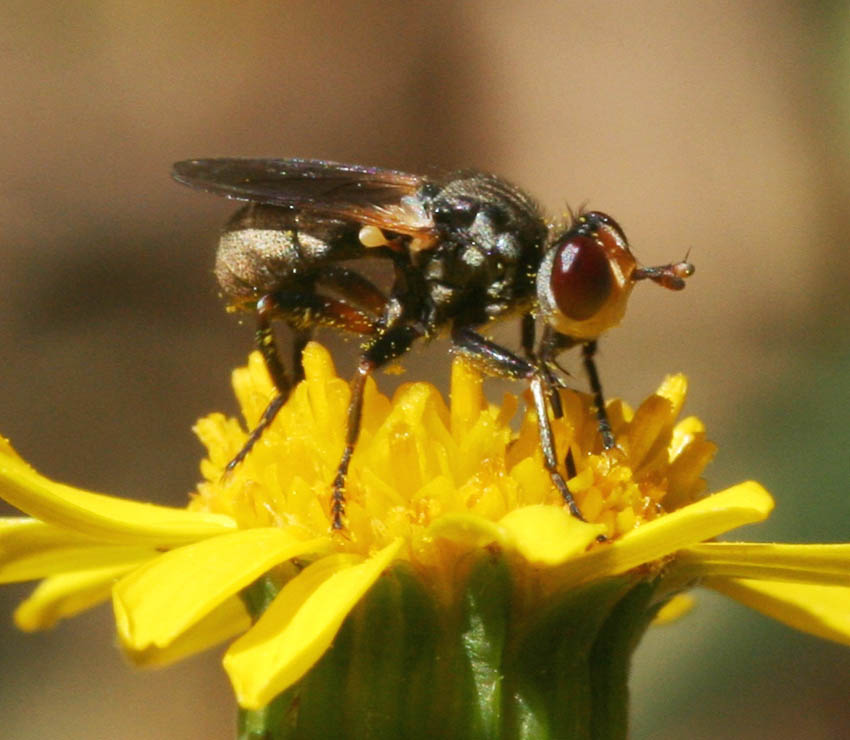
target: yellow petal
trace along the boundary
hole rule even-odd
[[[9,454],[0,454],[0,497],[27,514],[48,523],[112,543],[166,547],[191,542],[232,529],[236,524],[228,517],[131,501],[91,492],[54,482],[39,474],[19,459]]]
[[[839,643],[850,645],[850,588],[846,587],[717,577],[705,579],[703,584],[796,629]]]
[[[656,561],[686,547],[714,537],[736,527],[763,520],[773,508],[773,500],[762,486],[754,482],[745,482],[642,525],[610,544],[601,546],[566,563],[558,569],[556,576],[559,582],[566,586],[596,578],[619,574],[643,564]]]
[[[653,395],[646,399],[637,410],[633,422],[630,426],[627,440],[630,464],[634,468],[638,467],[656,446],[659,441],[663,441],[662,432],[669,427],[673,419],[673,406],[670,400],[659,395]]]
[[[4,460],[13,462],[17,462],[25,465],[26,463],[14,449],[7,438],[0,436],[0,461]]]
[[[450,413],[452,434],[457,439],[461,439],[475,425],[481,413],[484,402],[482,390],[483,379],[480,372],[474,369],[470,364],[459,359],[451,364],[451,402]]]
[[[606,530],[605,525],[585,523],[570,515],[570,513],[561,506],[533,505],[513,510],[502,518],[499,523],[506,532],[508,546],[515,550],[531,563],[551,566],[560,564],[581,553]]]
[[[104,567],[137,564],[155,557],[159,554],[156,550],[139,546],[105,545],[100,541],[32,519],[24,518],[1,518],[0,523],[0,583],[6,583],[38,579],[58,574]]]
[[[705,432],[705,427],[703,423],[699,418],[692,416],[681,420],[674,427],[668,451],[671,460],[677,458],[683,451],[695,438],[704,436]]]
[[[315,562],[287,583],[254,627],[230,647],[224,658],[224,666],[230,677],[240,706],[250,709],[259,709],[305,674],[328,648],[347,615],[392,561],[402,545],[400,538],[362,563],[357,556],[345,554],[332,555]]]
[[[688,593],[680,593],[672,597],[657,613],[651,624],[654,626],[661,626],[669,624],[679,619],[691,611],[694,607],[696,602],[692,595]]]
[[[258,528],[242,530],[206,540],[171,551],[135,571],[116,585],[113,595],[116,623],[120,639],[128,650],[142,651],[151,646],[164,647],[228,599],[279,563],[297,556],[322,550],[330,542],[327,538],[305,541],[280,528]]]
[[[114,583],[135,566],[125,565],[106,567],[54,576],[44,580],[25,601],[20,604],[14,614],[15,623],[21,630],[32,631],[50,628],[61,619],[73,616],[108,599]]]
[[[507,533],[501,526],[492,520],[471,514],[454,513],[445,515],[435,520],[428,528],[429,537],[445,539],[472,548],[485,546],[495,542],[504,543],[507,538]]]
[[[677,554],[676,568],[686,572],[693,571],[694,577],[713,576],[754,579],[790,581],[850,586],[850,544],[790,544],[715,542],[685,548]]]
[[[668,400],[671,404],[671,418],[675,419],[680,414],[686,398],[688,389],[688,378],[682,373],[675,374],[666,376],[662,383],[655,394]]]
[[[241,599],[237,597],[231,597],[165,647],[160,648],[153,645],[142,651],[127,651],[127,655],[135,665],[146,668],[166,666],[202,651],[206,650],[247,631],[251,625],[251,619]]]

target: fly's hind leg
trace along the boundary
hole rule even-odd
[[[257,302],[256,309],[257,328],[255,334],[256,345],[264,360],[267,369],[277,392],[265,409],[259,421],[240,450],[228,463],[225,468],[225,476],[229,475],[245,458],[272,422],[288,397],[292,387],[292,383],[282,362],[271,324],[272,319],[278,315],[279,307],[274,295],[265,295]],[[301,364],[299,359],[296,370]]]
[[[312,334],[312,326],[333,325],[359,334],[371,334],[374,330],[374,319],[356,308],[342,301],[311,292],[295,293],[268,294],[259,299],[256,306],[257,327],[256,334],[256,343],[277,391],[241,449],[225,467],[225,476],[229,475],[247,456],[271,424],[286,401],[294,385],[304,378],[302,352]],[[291,326],[295,333],[293,344],[293,378],[290,378],[282,362],[272,326],[272,320],[283,320]]]
[[[383,316],[388,300],[385,294],[367,278],[355,271],[337,264],[332,264],[323,267],[316,276],[317,283],[321,286],[333,289],[349,303],[371,313],[377,318]]]
[[[305,378],[303,363],[303,352],[306,346],[312,338],[313,334],[312,328],[303,328],[293,327],[292,354],[293,380],[293,387]]]
[[[332,530],[344,530],[345,504],[345,486],[351,459],[360,431],[364,392],[366,380],[373,371],[399,357],[407,351],[415,340],[423,335],[423,330],[416,325],[397,325],[380,334],[366,349],[361,356],[356,373],[351,383],[351,394],[348,411],[345,447],[339,463],[333,485],[330,508]]]

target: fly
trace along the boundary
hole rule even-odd
[[[460,172],[439,179],[385,169],[317,160],[228,158],[188,160],[174,164],[173,176],[179,183],[247,203],[223,227],[214,272],[231,309],[253,313],[257,322],[256,341],[277,391],[239,453],[226,466],[230,472],[248,455],[303,375],[301,352],[316,328],[325,326],[363,336],[363,347],[351,385],[345,446],[332,485],[329,512],[332,529],[344,530],[346,478],[360,428],[365,381],[373,371],[406,354],[417,341],[448,332],[455,350],[489,375],[527,381],[534,399],[545,466],[571,515],[585,520],[560,470],[547,410],[560,414],[554,370],[559,352],[580,345],[593,396],[603,446],[610,450],[615,444],[594,359],[599,336],[621,321],[634,283],[647,279],[671,290],[681,290],[694,269],[689,261],[639,268],[621,227],[609,215],[596,211],[581,213],[565,226],[547,221],[534,199],[501,178],[480,172]],[[492,321],[513,317],[521,321],[521,350],[516,353],[478,333]],[[382,260],[394,275],[389,290],[383,290],[350,264],[361,259]],[[289,371],[282,360],[271,326],[282,320],[294,332],[293,357]],[[576,473],[570,452],[566,456],[568,478]],[[536,319],[543,325],[540,340],[536,340]]]

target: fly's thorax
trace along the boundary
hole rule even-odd
[[[422,265],[428,293],[440,320],[463,316],[471,322],[498,318],[513,310],[533,295],[533,274],[540,259],[547,234],[546,224],[535,202],[521,191],[499,178],[473,173],[459,176],[422,195],[425,210],[431,215],[439,235],[438,246],[426,254],[426,263]]]
[[[473,173],[453,178],[425,199],[425,205],[442,237],[456,242],[474,245],[483,253],[496,254],[510,261],[520,261],[522,251],[542,247],[546,237],[546,223],[536,202],[521,190],[501,179],[490,175]]]

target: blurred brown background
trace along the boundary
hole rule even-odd
[[[636,291],[626,323],[603,341],[599,363],[607,392],[637,403],[669,371],[686,370],[692,382],[688,410],[704,418],[721,451],[708,476],[714,489],[751,477],[765,482],[778,501],[776,517],[741,537],[798,541],[847,541],[850,530],[847,397],[850,392],[848,213],[850,122],[850,15],[844,2],[541,2],[327,3],[127,2],[47,3],[6,0],[0,13],[0,429],[41,472],[94,490],[179,504],[195,483],[201,450],[189,430],[195,418],[213,409],[233,410],[228,373],[249,351],[253,332],[223,312],[211,272],[217,230],[234,205],[178,187],[167,177],[172,161],[192,157],[237,155],[317,157],[421,171],[474,167],[499,173],[526,187],[554,214],[584,202],[611,213],[621,222],[645,265],[681,259],[688,249],[698,272],[681,295],[643,286]],[[833,738],[847,733],[850,651],[794,633],[730,603],[704,595],[698,610],[679,625],[654,631],[638,654],[634,687],[634,738]],[[28,588],[2,589],[0,735],[17,738],[232,738],[231,694],[213,654],[160,673],[133,673],[115,651],[106,607],[36,637],[19,635],[11,626],[12,607]],[[411,358],[405,378],[448,378],[443,344]]]

